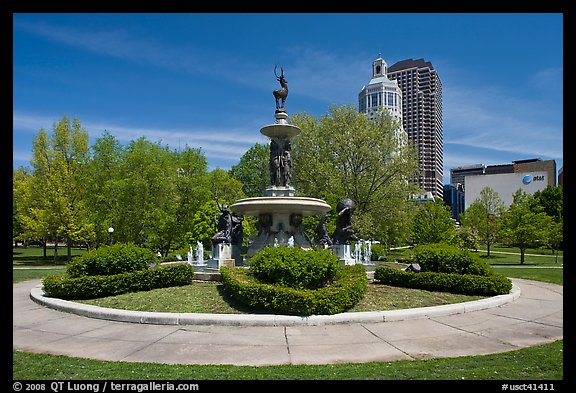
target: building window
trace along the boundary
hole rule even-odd
[[[391,92],[388,92],[387,95],[387,104],[390,106],[396,106],[397,102],[396,101],[396,94]]]
[[[377,107],[378,105],[378,93],[374,93],[370,95],[370,102],[371,100],[370,106],[373,107]]]

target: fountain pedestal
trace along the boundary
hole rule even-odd
[[[211,258],[207,262],[207,268],[212,269],[219,270],[221,267],[226,266],[235,267],[235,261],[232,257],[232,245],[225,243],[220,243],[213,246]]]
[[[333,245],[332,248],[338,257],[339,259],[340,264],[345,265],[355,265],[356,261],[352,254],[352,252],[350,244],[339,244],[337,245]]]
[[[247,255],[250,257],[267,245],[288,245],[290,238],[293,237],[293,245],[306,249],[312,248],[312,244],[305,234],[302,225],[302,220],[305,216],[316,215],[321,215],[331,210],[331,206],[321,199],[296,196],[295,188],[291,184],[291,139],[300,134],[301,130],[297,127],[287,123],[287,112],[275,111],[275,123],[262,128],[260,132],[270,138],[270,170],[271,186],[266,189],[265,196],[241,199],[236,201],[231,207],[235,214],[248,215],[258,217],[258,235],[249,247]]]

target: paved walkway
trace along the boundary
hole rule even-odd
[[[40,289],[40,279],[13,284],[13,349],[25,351],[115,361],[185,364],[266,365],[352,363],[453,357],[504,352],[563,339],[563,286],[521,279],[512,279],[514,288],[511,294],[480,301],[445,306],[371,313],[349,313],[311,318],[265,315],[228,315],[202,314],[199,318],[193,314],[124,312],[90,306],[87,310],[72,302],[46,298]]]

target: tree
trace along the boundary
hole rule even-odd
[[[43,232],[34,230],[35,219],[31,216],[31,210],[34,206],[34,202],[31,197],[33,180],[32,175],[27,168],[21,167],[17,170],[13,170],[13,224],[12,228],[13,236],[17,246],[18,241],[22,241],[26,245],[29,240],[38,240],[38,232]]]
[[[389,230],[398,226],[404,215],[400,212],[408,210],[408,196],[415,192],[416,187],[411,181],[417,173],[417,157],[414,149],[405,134],[399,134],[400,124],[386,111],[380,111],[373,122],[352,105],[332,106],[327,114],[317,119],[305,113],[291,116],[291,122],[302,130],[301,134],[293,139],[293,177],[297,194],[322,198],[329,194],[352,199],[357,204],[353,221],[359,236],[365,238],[384,237]]]
[[[510,245],[520,248],[520,264],[524,263],[526,249],[537,245],[546,240],[553,221],[546,213],[534,209],[534,203],[533,196],[519,189],[513,194],[513,201],[509,208],[502,216],[502,228],[501,233],[504,238]]]
[[[563,241],[563,219],[560,219],[559,223],[553,220],[549,234],[548,240],[551,247],[555,255],[555,263],[559,262],[558,261],[558,250]]]
[[[454,220],[452,220],[450,208],[444,202],[439,200],[434,202],[430,201],[418,206],[412,222],[412,228],[413,240],[416,245],[443,242],[450,244],[458,243],[458,239]]]
[[[207,163],[205,156],[200,151],[200,149],[194,149],[187,146],[184,150],[175,152],[175,165],[176,174],[174,182],[176,187],[175,191],[176,205],[174,226],[170,229],[178,248],[189,244],[186,239],[186,234],[190,229],[194,216],[200,205],[209,199],[211,195],[207,184],[208,180]]]
[[[561,186],[556,187],[548,185],[545,189],[536,191],[533,195],[535,203],[542,207],[543,211],[549,216],[553,218],[556,222],[560,221],[563,217],[563,187]]]
[[[269,171],[269,162],[270,150],[269,145],[265,145],[257,143],[242,156],[239,163],[231,168],[230,175],[242,183],[244,192],[247,197],[258,197],[263,195],[267,187],[270,186]]]
[[[108,228],[112,227],[116,229],[119,222],[118,218],[123,210],[120,206],[120,186],[123,180],[123,174],[121,170],[124,149],[113,135],[105,131],[102,137],[97,138],[91,149],[91,158],[86,169],[87,175],[84,190],[84,199],[89,207],[88,212],[90,221],[94,226],[94,238],[92,242],[88,242],[87,246],[89,247],[107,243],[109,239]]]
[[[552,228],[549,234],[548,242],[557,258],[557,250],[562,247],[563,239],[563,187],[561,186],[556,187],[552,186],[547,186],[546,188],[533,194],[535,206],[540,206],[545,213],[552,218],[553,222]]]
[[[91,230],[91,226],[88,222],[84,203],[82,196],[84,190],[83,185],[85,180],[84,171],[88,158],[88,134],[77,118],[71,121],[65,114],[62,119],[53,125],[53,134],[50,139],[42,128],[33,141],[33,180],[31,198],[38,204],[29,211],[31,219],[37,220],[36,229],[45,237],[54,240],[56,246],[54,256],[56,261],[59,239],[65,239],[68,247],[68,260],[71,260],[71,245]]]
[[[485,187],[481,192],[479,197],[471,204],[461,216],[462,227],[472,228],[477,232],[480,238],[487,246],[487,257],[490,257],[490,246],[495,240],[499,230],[500,224],[500,218],[504,209],[504,204],[498,193],[489,187]]]

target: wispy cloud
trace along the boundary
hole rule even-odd
[[[92,141],[101,136],[106,130],[120,142],[125,144],[143,137],[152,142],[168,146],[172,149],[183,148],[187,146],[194,148],[200,148],[206,157],[211,159],[215,166],[227,167],[237,163],[242,155],[252,146],[256,143],[267,143],[267,138],[250,127],[242,128],[233,128],[219,129],[215,128],[181,129],[168,129],[168,130],[121,125],[97,121],[82,121],[82,127],[86,129]],[[15,112],[13,116],[13,126],[14,132],[36,133],[42,128],[48,133],[52,132],[52,127],[58,116],[53,117]],[[31,151],[26,152],[19,147],[14,147],[14,160],[29,160],[31,156]]]
[[[46,39],[91,52],[123,59],[138,63],[145,63],[161,67],[177,68],[185,71],[210,73],[210,69],[203,60],[202,53],[195,52],[192,47],[187,48],[175,47],[151,37],[137,37],[121,29],[92,30],[84,29],[76,29],[38,22],[32,23],[21,21],[15,21],[14,28],[23,30],[40,36]]]
[[[14,27],[56,42],[101,55],[123,59],[127,61],[191,73],[198,73],[227,79],[240,85],[247,85],[260,90],[269,89],[272,69],[268,69],[268,64],[262,65],[254,62],[251,58],[236,54],[232,56],[226,52],[226,64],[221,63],[222,54],[217,51],[210,53],[199,49],[190,44],[186,47],[168,42],[163,42],[153,37],[137,36],[119,28],[102,30],[77,29],[40,23],[30,23],[16,20]],[[294,60],[285,68],[290,87],[298,94],[321,101],[330,102],[355,103],[357,91],[368,81],[369,69],[372,59],[352,52],[346,59],[330,52],[299,46],[283,48],[286,57]],[[289,78],[298,74],[298,80]]]
[[[443,116],[444,130],[444,142],[465,147],[483,148],[490,150],[523,154],[527,156],[543,156],[555,158],[562,157],[563,142],[562,133],[562,120],[561,116],[553,122],[546,123],[540,118],[533,115],[539,111],[547,110],[528,98],[521,100],[511,98],[495,89],[487,87],[475,88],[452,87],[443,91],[443,101],[444,112]]]

